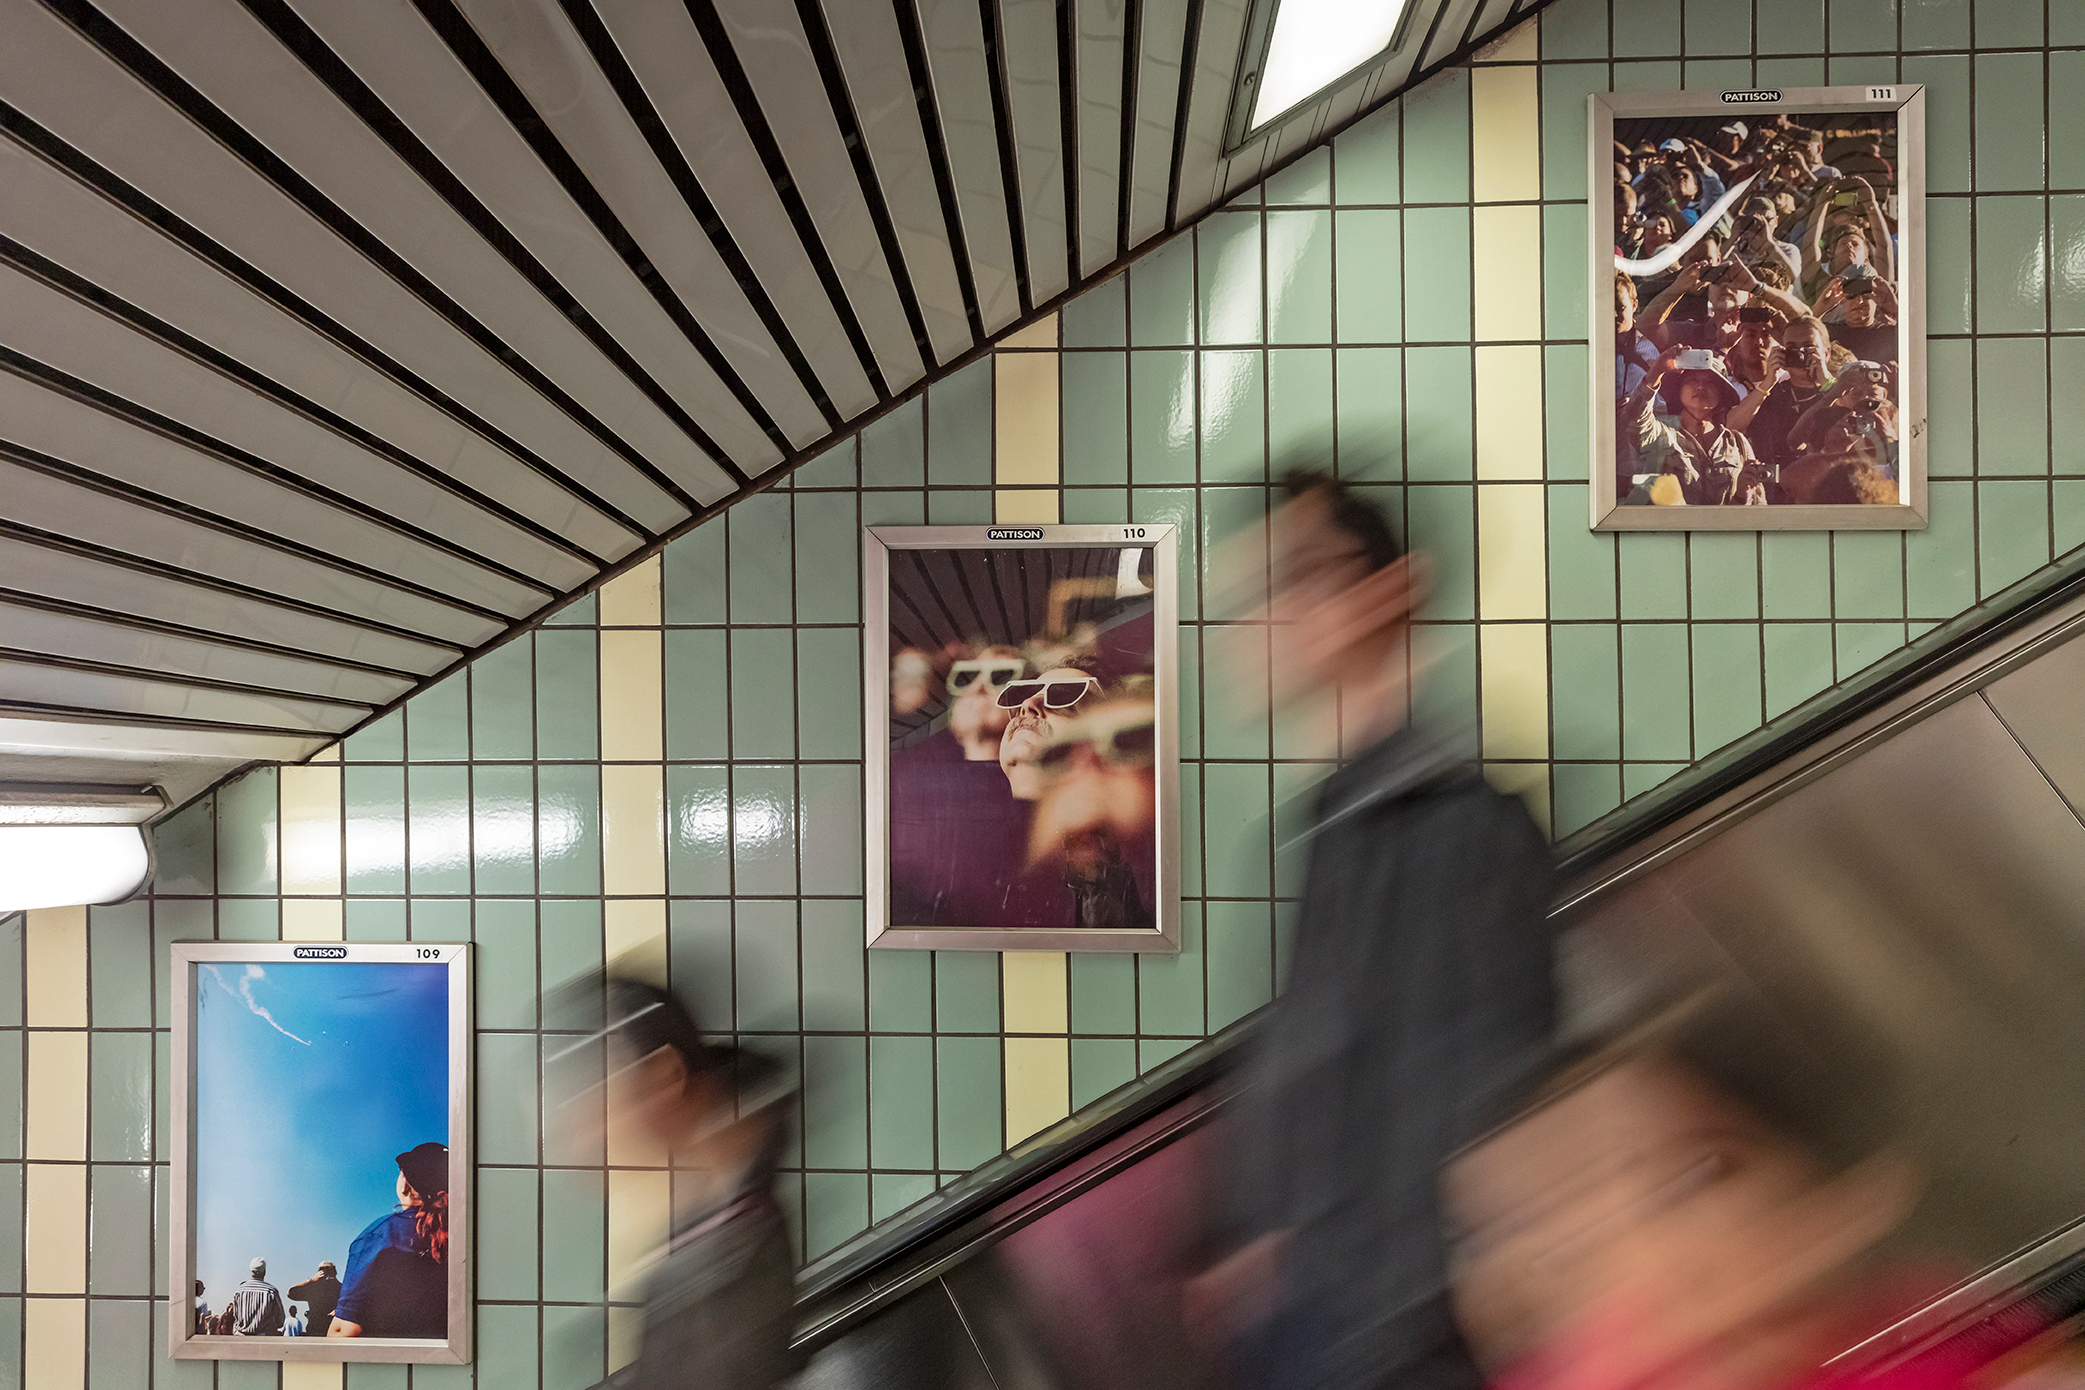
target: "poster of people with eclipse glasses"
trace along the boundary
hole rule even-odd
[[[870,943],[877,946],[1177,950],[1174,534],[1171,525],[869,528],[865,541]]]
[[[1594,352],[1594,526],[1604,529],[1914,528],[1924,525],[1923,88],[1906,85],[1792,90],[1594,94],[1593,98],[1593,305],[1614,315],[1614,350]]]

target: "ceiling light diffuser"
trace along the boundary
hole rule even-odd
[[[1279,0],[1259,77],[1250,124],[1256,131],[1389,48],[1410,0]]]
[[[0,912],[119,902],[137,893],[151,873],[152,861],[145,823],[166,809],[166,799],[157,789],[0,781]]]

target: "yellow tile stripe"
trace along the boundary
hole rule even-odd
[[[343,1390],[345,1365],[302,1362],[288,1362],[282,1366],[282,1390]]]
[[[1473,256],[1477,268],[1473,288],[1473,334],[1478,341],[1540,339],[1542,301],[1541,210],[1534,205],[1478,206],[1472,212]]]
[[[1540,108],[1534,67],[1476,67],[1471,70],[1471,145],[1474,200],[1479,203],[1538,199],[1541,195],[1540,159]]]
[[[1005,1040],[1006,1139],[1011,1147],[1070,1114],[1069,1041],[1067,1037],[1010,1037]]]
[[[31,1032],[27,1036],[28,1073],[25,1109],[25,1156],[32,1160],[85,1160],[89,1072],[88,1035],[84,1032]]]
[[[601,769],[604,892],[610,896],[665,893],[665,804],[662,766],[654,765],[604,765]]]
[[[1486,623],[1503,620],[1532,620],[1546,618],[1546,523],[1544,490],[1540,484],[1488,484],[1478,487],[1480,615]]]
[[[997,353],[994,359],[995,438],[994,481],[1002,486],[995,496],[995,519],[1003,523],[1057,524],[1061,516],[1060,495],[1056,489],[1061,480],[1059,354],[1052,352]],[[1038,485],[1051,490],[1028,490]]]
[[[342,891],[342,771],[338,762],[320,765],[284,766],[278,771],[281,836],[280,882],[282,894],[339,895]]]
[[[26,963],[26,1023],[31,1027],[86,1027],[88,1023],[87,998],[87,908],[80,906],[33,910],[27,914],[25,939]]]
[[[26,1207],[25,1258],[26,1288],[29,1293],[85,1294],[86,1288],[88,1220],[87,1167],[82,1164],[31,1164],[25,1168],[25,1203]],[[84,1100],[84,1077],[80,1091]]]
[[[1548,755],[1548,669],[1546,624],[1534,623],[1483,624],[1480,629],[1482,672],[1483,756],[1487,759],[1546,759]]]
[[[1539,479],[1545,476],[1544,400],[1542,348],[1531,343],[1500,346],[1479,346],[1474,350],[1476,390],[1476,476],[1480,481],[1526,479]]]
[[[30,1299],[24,1305],[24,1384],[44,1390],[71,1390],[84,1384],[87,1340],[85,1298],[77,1299]]]

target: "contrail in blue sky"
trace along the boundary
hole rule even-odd
[[[311,1042],[292,1033],[275,1020],[269,1010],[255,999],[252,993],[252,980],[265,978],[265,971],[258,964],[248,964],[235,991],[226,982],[221,972],[214,966],[203,966],[227,994],[239,999],[255,1014],[284,1035],[309,1047]]]

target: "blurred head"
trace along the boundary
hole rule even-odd
[[[250,1278],[259,1279],[266,1277],[267,1263],[265,1259],[260,1257],[254,1257],[249,1264]]]
[[[1714,265],[1722,263],[1725,247],[1725,239],[1721,232],[1712,229],[1701,235],[1680,258],[1681,265]]]
[[[1058,723],[1024,771],[1038,790],[1038,807],[1031,829],[1030,862],[1060,856],[1076,875],[1098,877],[1110,858],[1120,858],[1120,846],[1150,832],[1155,820],[1155,706],[1148,681],[1126,683],[1123,691],[1085,701],[1077,714]]]
[[[962,746],[966,761],[991,761],[997,758],[997,745],[1011,712],[998,706],[997,697],[1008,685],[1026,675],[1027,665],[1019,650],[1007,646],[986,646],[976,656],[953,662],[945,682],[950,696],[949,728]]]
[[[729,1119],[733,1112],[732,1053],[705,1040],[690,1010],[672,992],[645,982],[611,977],[605,987],[608,1102],[615,1123],[639,1128],[668,1149]]]
[[[1418,596],[1410,563],[1383,513],[1360,493],[1322,472],[1294,471],[1282,480],[1288,498],[1269,518],[1268,590],[1265,615],[1272,626],[1274,698],[1280,704],[1343,681],[1377,679],[1402,642]]]
[[[1043,672],[1031,682],[1019,682],[1002,692],[1001,699],[1017,701],[1010,707],[996,755],[1015,799],[1033,801],[1041,796],[1046,780],[1038,760],[1076,714],[1088,708],[1098,682],[1092,671],[1066,664]]]
[[[1869,251],[1865,235],[1857,228],[1849,228],[1839,234],[1836,240],[1830,243],[1829,267],[1832,274],[1838,274],[1853,264],[1869,264]]]
[[[1651,216],[1643,227],[1641,248],[1645,256],[1653,254],[1675,240],[1675,219],[1666,213]]]
[[[1815,389],[1826,380],[1828,373],[1829,335],[1823,324],[1812,316],[1789,321],[1779,329],[1778,338],[1781,345],[1784,364],[1794,382],[1805,389]]]
[[[1639,204],[1639,198],[1635,189],[1626,182],[1616,184],[1614,195],[1614,220],[1617,236],[1624,235],[1635,217]]]
[[[1638,306],[1637,293],[1633,280],[1625,273],[1617,272],[1615,279],[1615,305],[1618,333],[1626,332],[1632,327]]]
[[[317,1267],[317,1274],[323,1278],[337,1278],[337,1267],[332,1261],[322,1261]]]

